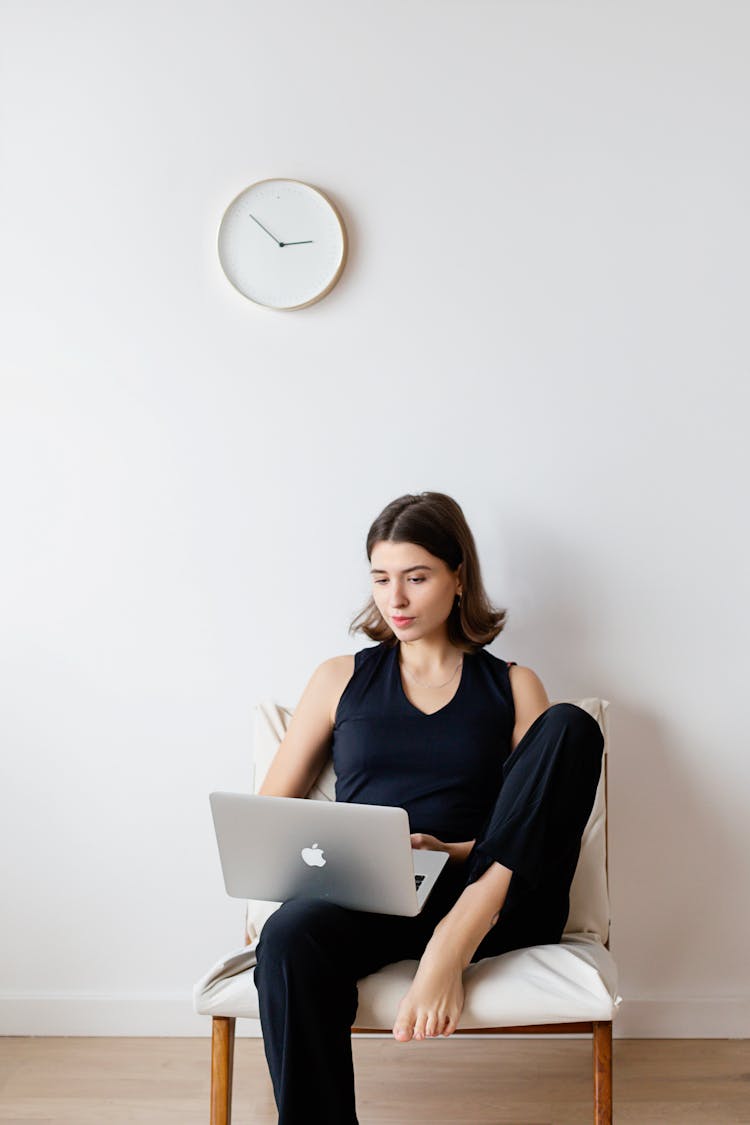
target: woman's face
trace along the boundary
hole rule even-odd
[[[371,551],[372,596],[379,611],[398,638],[408,642],[424,637],[439,629],[444,631],[444,624],[450,614],[456,594],[461,591],[460,567],[453,573],[444,561],[434,556],[423,548],[411,543],[378,541]]]

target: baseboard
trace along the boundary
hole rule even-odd
[[[104,994],[67,993],[0,996],[0,1036],[33,1036],[200,1037],[210,1035],[210,1017],[197,1015],[192,1008],[192,992],[181,993],[145,994],[130,993]],[[735,998],[625,999],[614,1021],[613,1031],[615,1039],[642,1038],[750,1038],[750,996]],[[261,1034],[258,1020],[238,1019],[236,1027],[237,1037],[257,1038]]]
[[[723,998],[694,998],[676,999],[666,998],[624,999],[613,1025],[614,1038],[750,1038],[750,996]]]
[[[70,993],[0,996],[0,1035],[35,1036],[198,1037],[211,1034],[211,1017],[196,1014],[193,1009],[192,991],[181,993],[134,993],[96,994]],[[237,1020],[237,1035],[260,1036],[259,1020]]]

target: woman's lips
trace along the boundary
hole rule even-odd
[[[403,627],[409,624],[415,620],[414,618],[401,618],[393,615],[392,620],[396,625]]]

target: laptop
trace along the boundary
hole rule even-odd
[[[296,898],[324,899],[360,911],[416,917],[421,911],[449,857],[447,852],[411,848],[409,818],[404,808],[308,799],[212,792],[210,801],[226,891],[229,896],[281,902]]]

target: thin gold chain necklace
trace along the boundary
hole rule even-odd
[[[401,666],[412,681],[419,686],[435,689],[441,688],[447,686],[455,676],[463,661],[463,653],[448,680],[441,684],[435,685],[427,684],[417,679],[413,674],[406,666],[402,660],[401,662]]]

